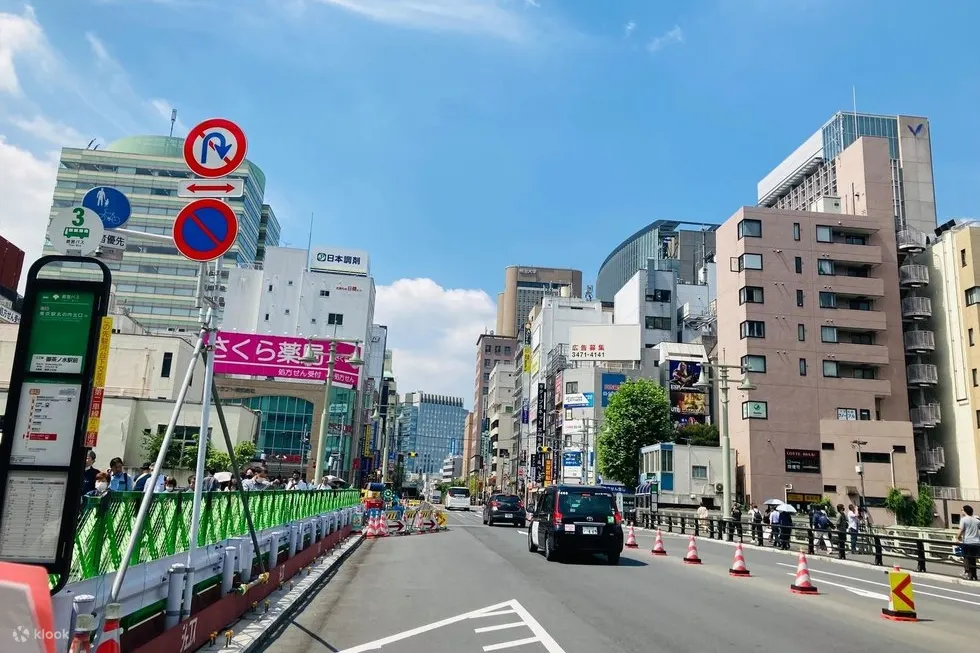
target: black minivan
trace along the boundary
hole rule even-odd
[[[617,507],[615,496],[609,489],[595,486],[555,485],[546,488],[537,501],[528,529],[528,549],[531,553],[542,549],[547,560],[552,561],[565,553],[601,553],[606,554],[609,564],[618,565],[624,542],[624,537],[622,525],[623,517]]]

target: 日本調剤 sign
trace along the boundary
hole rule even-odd
[[[215,345],[215,374],[237,374],[254,376],[325,381],[329,364],[330,340],[315,340],[309,344],[315,362],[303,362],[304,350],[308,342],[305,338],[219,331]],[[352,388],[358,385],[359,369],[346,362],[360,352],[354,344],[337,341],[333,384],[340,387]]]

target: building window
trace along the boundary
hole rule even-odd
[[[826,493],[836,493],[837,491],[837,486],[835,485],[826,485],[826,483],[823,487],[823,491]]]
[[[747,253],[731,260],[731,268],[733,272],[740,272],[744,270],[763,270],[763,260],[761,254],[755,254]]]
[[[806,328],[804,324],[798,324],[798,341],[803,342],[806,340]]]
[[[760,304],[764,303],[764,290],[762,287],[750,286],[745,286],[739,290],[739,301],[740,305],[747,303],[755,303]]]
[[[662,303],[667,303],[671,302],[671,291],[663,289],[655,289],[652,291],[647,293],[646,298],[647,301]]]
[[[796,289],[796,299],[798,307],[804,307],[804,291],[801,289]]]
[[[510,346],[504,346],[504,354],[511,354],[512,352],[512,347]]]
[[[968,332],[968,338],[969,346],[972,346],[971,347],[975,345],[974,334],[974,329],[969,327]]]
[[[268,292],[273,292],[273,284],[269,284],[268,287]]]
[[[741,239],[747,237],[762,238],[762,223],[760,220],[752,219],[743,219],[738,224],[738,238]]]
[[[870,413],[870,409],[859,409],[859,421],[870,421],[871,417]]]
[[[494,353],[498,353],[497,354],[501,353],[502,347],[498,345],[494,347]]]
[[[768,419],[768,406],[766,401],[746,401],[742,403],[742,419]]]
[[[766,358],[764,355],[746,355],[741,358],[741,365],[744,370],[756,373],[765,373],[767,369]]]
[[[827,276],[834,276],[834,262],[830,260],[825,259],[817,260],[817,267],[818,275]]]
[[[961,267],[966,267],[967,263],[966,249],[961,249],[960,251],[960,255]]]
[[[708,467],[704,465],[692,465],[691,472],[691,476],[692,480],[708,480]]]
[[[838,336],[837,327],[831,326],[821,326],[821,342],[828,343],[839,343]]]
[[[284,314],[286,315],[290,315],[290,309],[285,309]]]
[[[907,453],[907,450],[906,445],[893,445],[892,449],[892,453]]]
[[[287,283],[288,286],[293,286],[293,282],[292,280],[288,280]]]
[[[667,331],[671,330],[671,318],[667,317],[645,316],[645,329],[665,330]]]
[[[971,306],[980,303],[980,286],[975,286],[970,288],[965,291],[966,303],[967,306]]]
[[[801,227],[800,223],[793,223],[793,237],[794,241],[801,241]]]
[[[839,376],[838,362],[834,361],[829,361],[825,360],[823,363],[823,377],[836,378]]]
[[[978,387],[978,375],[977,368],[973,368],[971,371],[972,379],[972,383],[974,387]]]
[[[264,321],[267,322],[268,322],[270,318],[270,314],[269,313],[265,313],[264,316]]]
[[[803,358],[799,358],[799,372],[800,376],[807,376],[807,359]]]
[[[316,318],[311,318],[311,324],[316,324]]]
[[[578,382],[566,382],[565,387],[565,394],[574,394],[578,393]]]
[[[765,338],[765,321],[745,320],[740,325],[740,330],[741,338]]]
[[[488,383],[490,375],[489,373],[484,373],[483,376],[483,381]]]
[[[795,268],[795,272],[800,275],[803,271],[803,266],[802,257],[797,256],[794,260]]]
[[[831,451],[835,450],[835,444],[832,442],[825,442],[821,443],[821,450]]]
[[[161,378],[170,378],[172,366],[173,356],[173,352],[165,352],[163,355],[163,359],[161,369]]]
[[[485,347],[485,351],[486,353],[490,353],[491,351],[491,345],[486,345]]]
[[[833,309],[837,308],[836,295],[832,292],[821,291],[819,294],[819,304],[820,308],[828,308]]]
[[[332,313],[328,313],[328,325],[343,326],[343,314]]]
[[[816,226],[816,238],[817,242],[824,243],[833,243],[833,235],[831,227],[825,226]]]
[[[322,297],[329,297],[330,295],[330,291],[328,290],[320,290],[319,292],[319,296]]]

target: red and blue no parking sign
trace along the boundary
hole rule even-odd
[[[233,210],[222,201],[214,199],[201,199],[190,203],[183,208],[175,219],[172,236],[176,247],[183,256],[193,261],[204,262],[216,259],[225,254],[234,244],[238,234],[238,220]]]

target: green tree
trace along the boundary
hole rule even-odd
[[[720,439],[719,432],[717,425],[711,424],[688,424],[677,429],[674,439],[676,442],[698,446],[719,446]]]
[[[171,469],[193,469],[196,465],[197,446],[196,441],[197,434],[190,434],[195,440],[195,444],[185,444],[172,441],[164,460],[164,467]],[[159,453],[163,443],[165,433],[158,431],[154,432],[146,428],[143,432],[143,445],[148,461],[155,461]]]
[[[674,430],[670,412],[669,398],[665,389],[648,379],[627,380],[610,398],[609,404],[605,411],[605,418],[597,443],[598,466],[600,474],[609,479],[631,484],[637,481],[639,473],[639,451],[642,447],[674,439]]]
[[[918,489],[918,496],[913,498],[909,492],[894,488],[890,489],[885,501],[885,508],[895,516],[898,525],[925,527],[932,526],[934,518],[935,506],[930,486],[926,484],[921,484]]]
[[[920,484],[916,504],[916,525],[920,527],[929,527],[933,525],[935,512],[935,503],[933,499],[931,487],[926,484]]]

